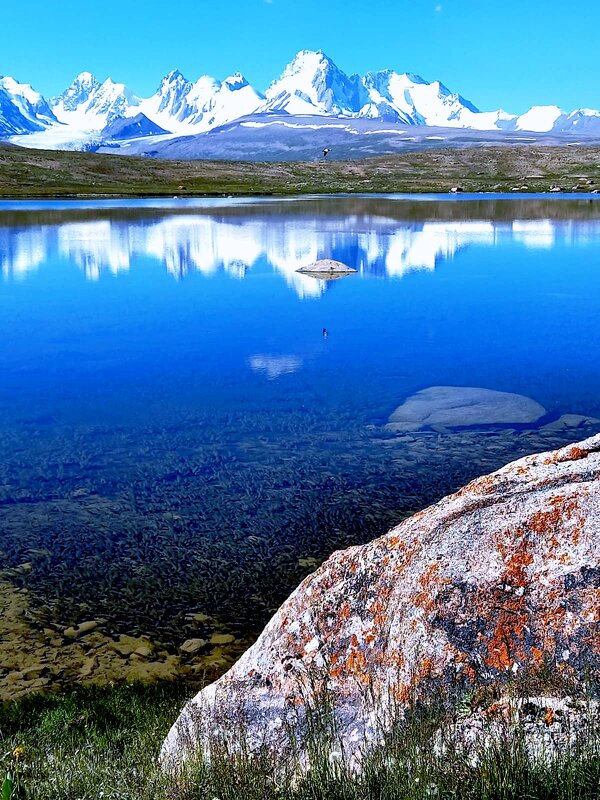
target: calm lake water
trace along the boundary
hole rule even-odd
[[[473,477],[524,454],[557,446],[600,430],[593,422],[562,431],[546,427],[565,413],[600,418],[600,203],[587,200],[479,198],[445,200],[362,197],[276,201],[146,201],[0,204],[0,551],[6,566],[30,565],[9,579],[28,588],[33,613],[39,621],[67,624],[102,616],[112,632],[148,633],[173,648],[196,631],[188,615],[200,612],[215,616],[238,635],[254,635],[279,603],[318,562],[336,548],[368,540]],[[541,403],[548,413],[537,425],[419,432],[395,436],[383,428],[390,414],[412,393],[437,385],[482,387],[525,395]],[[318,258],[334,258],[355,266],[359,273],[328,283],[295,272]]]

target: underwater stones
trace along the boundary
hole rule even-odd
[[[504,425],[515,424],[523,425],[536,423],[546,412],[543,406],[530,398],[516,394],[475,387],[434,386],[423,390],[411,396],[393,412],[385,428],[392,432],[411,432],[426,428],[441,430],[448,428],[500,424]]]
[[[104,620],[90,620],[82,623],[76,627],[72,626],[64,629],[63,634],[67,639],[76,639],[87,634],[92,632],[98,628],[98,626],[104,622]]]
[[[542,427],[542,430],[549,431],[558,431],[581,428],[593,425],[600,424],[600,419],[592,417],[574,414],[564,414],[559,419],[547,424]]]
[[[322,563],[319,559],[312,557],[302,557],[297,559],[298,565],[306,569],[315,569]]]
[[[198,748],[208,754],[213,743],[232,752],[266,751],[282,765],[295,747],[295,762],[308,766],[310,755],[304,744],[310,710],[326,694],[333,727],[351,764],[359,765],[365,751],[379,743],[390,718],[413,700],[440,691],[502,683],[532,670],[552,667],[573,686],[600,669],[600,438],[600,434],[580,443],[522,459],[466,485],[463,489],[413,516],[371,543],[337,552],[303,582],[277,612],[256,642],[223,677],[203,690],[187,704],[165,740],[160,757],[166,768],[177,767]]]
[[[197,612],[186,616],[186,617],[197,623],[213,623],[215,619],[211,616],[201,612]]]
[[[215,633],[211,636],[210,643],[216,645],[224,645],[231,644],[235,641],[235,637],[231,634]]]
[[[0,702],[9,701],[40,691],[60,691],[77,684],[93,685],[113,682],[169,680],[204,677],[208,674],[216,677],[229,667],[244,648],[243,642],[237,640],[232,646],[207,648],[208,654],[202,650],[192,653],[172,653],[165,645],[146,636],[121,635],[117,640],[103,630],[107,624],[104,619],[91,620],[70,628],[39,626],[29,608],[29,598],[27,593],[0,579]],[[199,614],[197,622],[214,625],[216,621],[207,615]]]
[[[224,652],[222,648],[216,646],[208,656],[204,658],[200,666],[204,670],[208,668],[221,668],[226,666],[228,662]]]
[[[22,675],[24,680],[31,680],[36,679],[42,676],[42,674],[48,671],[48,664],[36,664],[22,670]]]
[[[181,645],[179,649],[181,652],[191,654],[196,652],[208,644],[207,640],[198,638],[188,639]]]
[[[80,670],[80,676],[83,678],[87,678],[91,676],[94,671],[98,666],[98,660],[96,656],[92,655],[84,660]]]
[[[146,648],[150,646],[150,641],[145,637],[138,637],[138,638],[126,635],[121,635],[117,641],[111,642],[110,647],[120,655],[125,658],[129,658],[133,654],[141,648]]]
[[[136,649],[132,655],[133,656],[144,659],[148,659],[153,655],[154,649],[150,642],[141,646]]]

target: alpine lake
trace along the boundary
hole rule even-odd
[[[289,593],[334,550],[370,540],[470,480],[526,454],[555,448],[600,431],[600,199],[582,196],[389,196],[253,199],[1,202],[0,212],[0,700],[79,683],[163,679],[195,681],[222,673],[253,640]],[[339,260],[358,271],[332,281],[296,272],[324,258]],[[395,409],[426,388],[428,407],[416,423],[389,425]],[[468,400],[445,419],[441,391],[431,387],[469,387]],[[500,393],[500,412],[486,409],[482,389]]]

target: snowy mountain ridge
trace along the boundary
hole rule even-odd
[[[452,91],[438,81],[429,82],[417,75],[386,70],[359,75],[347,75],[322,51],[303,50],[297,55],[264,93],[257,90],[238,72],[221,81],[206,75],[193,82],[175,69],[162,79],[155,93],[149,98],[138,97],[125,85],[108,78],[101,82],[88,72],[82,72],[61,95],[47,101],[27,84],[22,84],[11,78],[0,78],[0,136],[36,135],[18,142],[32,146],[72,146],[75,142],[102,138],[105,130],[114,130],[115,121],[136,117],[138,126],[119,125],[118,130],[163,130],[165,134],[194,135],[212,130],[247,116],[280,115],[381,120],[404,126],[426,126],[483,131],[525,131],[588,134],[600,134],[600,110],[580,109],[568,113],[555,106],[534,107],[520,117],[501,110],[483,112],[461,95]]]

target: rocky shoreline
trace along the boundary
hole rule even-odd
[[[207,632],[207,639],[192,639],[184,641],[176,652],[148,636],[111,635],[104,620],[90,620],[65,628],[58,625],[40,627],[30,613],[27,589],[16,588],[5,580],[0,581],[0,702],[14,701],[28,694],[61,691],[79,685],[85,686],[138,681],[144,682],[185,680],[190,686],[202,684],[210,676],[216,678],[229,668],[248,646],[250,642],[238,639],[223,626],[205,615],[198,615],[198,622]]]

